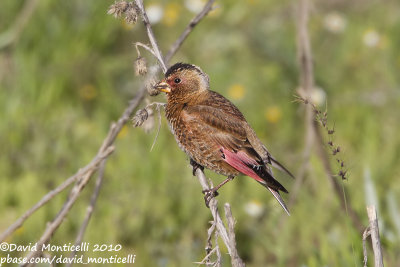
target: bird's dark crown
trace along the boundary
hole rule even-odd
[[[184,70],[194,70],[198,72],[199,74],[203,75],[203,74],[202,70],[198,67],[194,65],[185,63],[179,62],[170,67],[165,74],[165,77],[168,77],[174,73],[177,72]]]

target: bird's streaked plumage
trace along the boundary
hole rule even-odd
[[[266,186],[289,215],[289,211],[280,195],[279,191],[288,192],[273,176],[270,166],[273,166],[288,173],[292,177],[291,173],[272,157],[266,148],[259,139],[242,114],[236,106],[223,96],[209,89],[209,77],[198,67],[190,64],[178,63],[168,69],[165,75],[165,79],[156,85],[159,90],[167,93],[166,116],[172,131],[179,146],[190,157],[193,164],[209,169],[233,179],[237,175],[243,174],[251,177],[264,186]],[[217,186],[213,193],[219,188]]]

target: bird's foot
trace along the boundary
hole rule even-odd
[[[204,198],[206,207],[209,208],[209,204],[211,200],[215,197],[219,195],[219,194],[215,188],[214,188],[207,190],[203,190],[202,193],[205,194]]]
[[[194,177],[196,174],[197,169],[202,169],[200,170],[204,171],[204,167],[199,164],[191,158],[190,161],[191,166],[193,167],[193,170],[192,173]]]

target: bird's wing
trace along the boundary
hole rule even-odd
[[[289,212],[278,191],[288,192],[273,176],[271,172],[267,169],[266,165],[261,157],[252,146],[247,137],[246,127],[247,123],[244,118],[242,119],[224,111],[222,109],[210,106],[197,105],[195,106],[187,106],[183,111],[182,116],[193,123],[197,123],[204,132],[218,145],[221,152],[223,160],[242,173],[252,178],[270,190],[273,195],[288,214]]]
[[[262,143],[237,107],[228,100],[223,96],[216,92],[212,91],[208,91],[209,97],[203,100],[203,105],[213,107],[219,110],[223,110],[226,115],[231,117],[235,122],[240,122],[242,127],[246,132],[246,137],[251,146],[262,159],[266,166],[267,171],[272,175],[272,171],[268,165],[269,164],[278,169],[286,173],[293,178],[294,178],[293,174],[288,170],[271,155],[263,143]]]
[[[261,157],[253,147],[247,137],[247,133],[245,127],[245,122],[227,114],[223,110],[209,106],[197,105],[185,107],[183,115],[193,123],[197,123],[202,130],[217,146],[222,153],[224,161],[242,173],[251,177],[257,181],[266,185],[276,190],[287,191],[273,176],[271,172],[267,169],[266,165]]]
[[[198,124],[199,128],[211,138],[215,142],[226,149],[228,149],[233,152],[243,151],[256,161],[257,161],[259,165],[263,165],[262,159],[251,145],[247,138],[247,134],[245,129],[243,126],[243,121],[220,109],[214,107],[202,105],[197,105],[195,106],[189,106],[184,109],[182,116],[191,121]]]

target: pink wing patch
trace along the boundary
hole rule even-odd
[[[221,148],[221,152],[225,155],[224,160],[226,162],[237,170],[261,183],[265,184],[265,181],[258,176],[248,165],[259,165],[256,161],[248,156],[245,152],[241,151],[235,153],[227,149]]]

